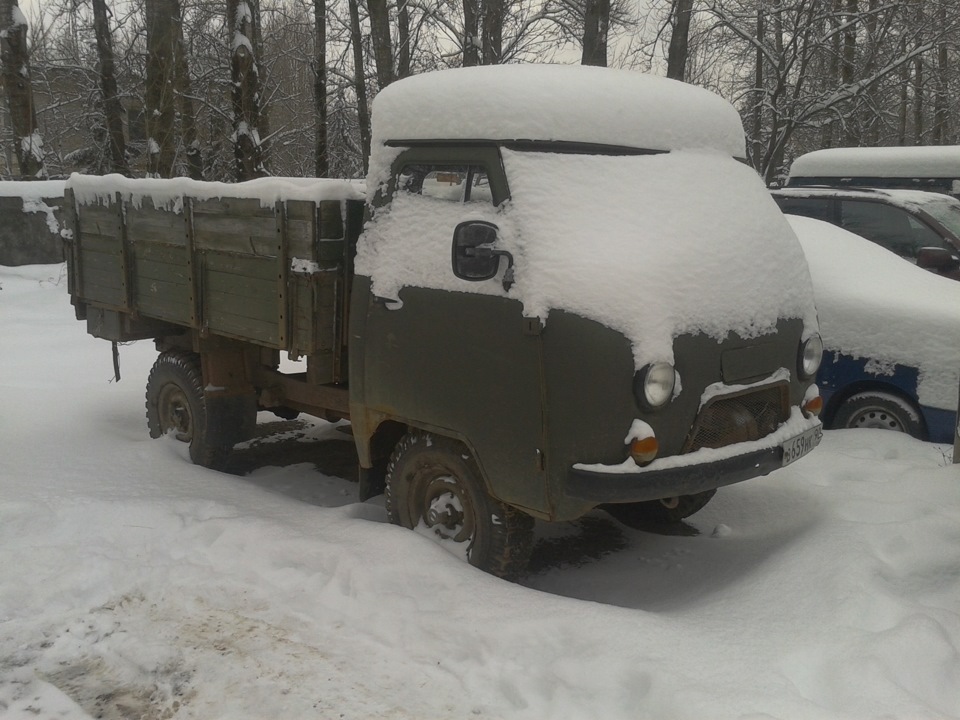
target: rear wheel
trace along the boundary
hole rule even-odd
[[[501,577],[514,577],[526,568],[533,542],[533,519],[524,513],[491,497],[486,490],[475,462],[467,449],[458,441],[414,430],[404,436],[394,450],[387,468],[385,497],[387,511],[391,522],[424,534],[476,567]]]
[[[633,503],[605,505],[604,509],[615,518],[627,526],[659,525],[679,522],[702,509],[712,498],[717,490],[709,490],[699,493],[658,500]]]
[[[862,428],[883,429],[906,433],[922,440],[926,434],[919,414],[912,404],[897,395],[880,391],[866,391],[853,395],[842,403],[835,415],[832,424],[832,428]]]
[[[233,446],[240,438],[243,427],[250,423],[250,411],[255,423],[256,401],[247,411],[231,412],[229,407],[208,403],[204,395],[200,357],[194,353],[174,350],[162,353],[155,362],[148,378],[146,392],[146,414],[150,436],[154,438],[170,433],[179,441],[188,443],[192,463],[215,469],[224,469]],[[238,404],[231,398],[232,405]]]

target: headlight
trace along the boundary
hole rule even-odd
[[[815,333],[800,345],[798,357],[798,369],[800,377],[805,380],[809,379],[815,376],[820,366],[823,349],[821,337]]]
[[[634,388],[635,394],[641,406],[650,409],[658,409],[670,401],[674,392],[676,380],[676,374],[674,368],[670,363],[658,362],[647,365],[635,375]]]

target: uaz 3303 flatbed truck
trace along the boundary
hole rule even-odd
[[[379,93],[373,107],[373,147],[366,187],[341,181],[265,179],[236,185],[75,175],[68,183],[70,297],[91,335],[118,342],[153,338],[160,353],[147,382],[147,420],[152,436],[170,432],[189,444],[193,462],[221,467],[234,444],[250,436],[259,409],[349,420],[359,456],[361,500],[383,492],[390,520],[449,544],[476,566],[505,577],[522,571],[530,551],[534,519],[570,520],[601,506],[626,522],[679,520],[701,509],[719,487],[775,471],[808,453],[820,441],[819,398],[814,381],[821,350],[809,277],[799,244],[760,181],[741,161],[745,138],[733,107],[705,90],[636,73],[588,67],[504,66],[443,71],[401,80]],[[281,355],[306,359],[305,373],[281,373]]]

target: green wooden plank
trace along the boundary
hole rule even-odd
[[[142,315],[160,319],[186,326],[190,326],[191,304],[183,286],[179,285],[174,285],[160,281],[139,284],[134,295],[134,301],[138,310]]]
[[[209,251],[204,254],[204,265],[208,270],[232,274],[239,276],[276,282],[279,278],[277,270],[277,263],[275,258],[267,258],[255,256],[224,253],[218,253]]]
[[[211,309],[205,316],[205,321],[211,332],[219,334],[229,335],[246,340],[254,341],[274,347],[278,347],[278,326],[276,322],[266,322]]]
[[[85,247],[81,248],[80,259],[85,272],[89,271],[98,271],[110,273],[114,276],[116,282],[110,283],[119,287],[122,283],[123,279],[122,266],[122,259],[118,253],[106,252],[99,252]]]
[[[122,244],[120,236],[104,236],[93,233],[87,233],[80,236],[79,243],[81,251],[88,250],[103,253],[107,253],[117,255],[121,254]]]
[[[342,215],[342,207],[340,201],[322,201],[320,204],[320,227],[319,238],[326,239],[342,238],[344,235],[344,225]]]
[[[84,205],[79,208],[79,225],[80,235],[91,234],[117,238],[121,238],[121,228],[119,211],[116,205],[112,204],[108,206],[94,205]]]
[[[205,272],[203,285],[206,290],[240,298],[251,298],[262,304],[266,304],[276,307],[278,300],[277,289],[274,281],[212,270],[208,265]]]
[[[83,289],[78,295],[86,301],[100,303],[114,307],[119,308],[123,306],[125,298],[125,293],[122,288],[106,285],[99,284],[96,279],[85,276],[83,279]]]
[[[189,274],[184,266],[143,258],[138,258],[135,264],[135,275],[138,284],[155,281],[181,286],[186,289],[190,287]]]
[[[204,314],[212,313],[232,315],[269,323],[277,324],[277,309],[275,296],[271,298],[273,302],[265,301],[264,297],[238,295],[225,293],[214,290],[205,284],[204,289]]]

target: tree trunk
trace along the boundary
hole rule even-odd
[[[46,177],[42,140],[38,127],[32,91],[27,38],[28,24],[15,0],[0,0],[0,25],[3,29],[0,54],[2,61],[2,78],[7,97],[13,133],[14,148],[22,179],[36,179]]]
[[[187,173],[190,178],[196,180],[203,180],[203,159],[196,127],[196,119],[188,64],[184,46],[182,11],[178,0],[171,0],[175,30],[173,34],[175,46],[175,82],[176,106],[180,116],[180,124],[187,163]]]
[[[351,26],[351,43],[353,47],[354,65],[354,85],[357,102],[357,115],[360,128],[362,160],[364,175],[368,171],[371,145],[371,137],[370,120],[363,59],[362,40],[359,12],[358,0],[348,0]]]
[[[498,64],[502,61],[503,29],[505,9],[505,0],[482,0],[482,29],[481,33],[482,61],[484,65],[491,65]]]
[[[946,144],[947,128],[949,109],[949,87],[950,69],[948,59],[948,45],[946,39],[941,39],[937,48],[937,79],[932,136],[932,144],[937,145]],[[941,3],[937,12],[938,25],[942,28],[947,26],[946,4]]]
[[[464,23],[463,38],[463,67],[475,66],[480,64],[480,45],[478,35],[479,15],[478,0],[463,0]]]
[[[315,134],[315,175],[322,178],[329,176],[329,160],[327,142],[327,76],[326,53],[326,0],[314,0],[315,30],[315,60],[316,66],[314,86],[314,102],[316,119]]]
[[[236,179],[243,181],[266,175],[263,160],[260,133],[260,71],[257,56],[255,13],[256,6],[245,0],[227,0],[228,31],[232,52],[231,64],[233,125],[233,137]]]
[[[693,0],[676,0],[672,20],[673,28],[668,50],[667,77],[681,81],[685,80],[689,50],[688,49],[689,31],[691,19]]]
[[[905,146],[906,144],[908,109],[909,99],[908,91],[910,72],[908,63],[905,63],[901,66],[899,82],[899,106],[898,119],[897,146]],[[907,46],[905,37],[901,37],[899,45],[901,56],[905,55]]]
[[[847,87],[853,83],[855,75],[855,66],[857,50],[857,20],[859,11],[858,0],[846,0],[845,14],[843,19],[846,24],[843,34],[842,44],[841,85]],[[844,146],[856,146],[861,145],[859,131],[856,121],[856,114],[851,112],[847,117],[844,130]]]
[[[765,81],[764,68],[764,56],[761,48],[765,41],[765,20],[763,6],[758,4],[756,23],[756,43],[754,75],[754,102],[752,112],[752,165],[759,173],[762,168],[763,146],[762,134],[763,128],[763,108],[766,91],[764,85]]]
[[[925,106],[924,99],[924,62],[922,56],[918,56],[914,63],[914,122],[913,145],[920,145],[923,143]]]
[[[398,41],[398,58],[397,77],[400,78],[408,77],[411,73],[410,18],[409,8],[407,0],[398,0],[397,7]]]
[[[386,0],[368,0],[368,7],[374,56],[377,72],[377,79],[380,90],[387,87],[394,79],[393,53],[388,9]]]
[[[110,167],[111,172],[130,175],[129,167],[126,156],[126,148],[123,125],[123,107],[118,96],[111,34],[108,18],[108,12],[105,0],[92,0],[95,33],[103,108],[109,149]]]
[[[610,0],[587,0],[585,11],[582,55],[581,64],[607,67],[607,41],[610,11]]]
[[[146,0],[147,69],[145,100],[145,126],[147,141],[147,172],[150,177],[172,177],[175,160],[174,133],[175,116],[173,87],[174,65],[172,8],[169,0]]]

